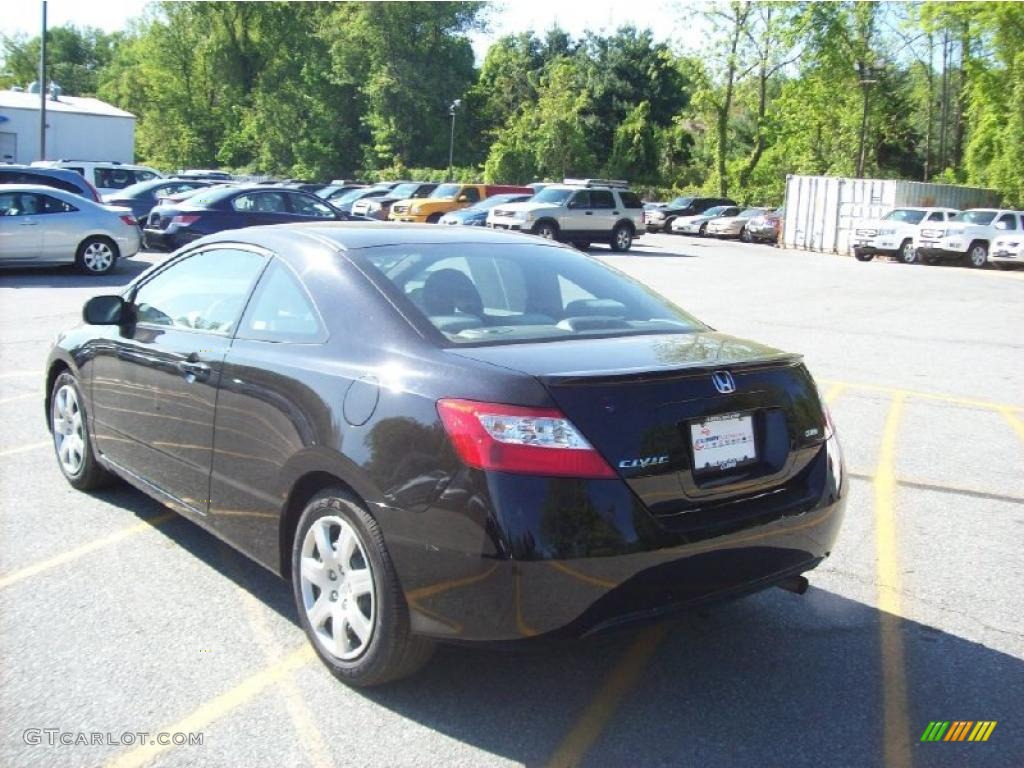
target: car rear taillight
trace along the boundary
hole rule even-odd
[[[480,469],[541,476],[554,476],[584,478],[616,478],[615,472],[560,411],[552,408],[535,408],[443,398],[437,405],[442,422],[460,459],[469,466]]]
[[[173,217],[171,223],[186,226],[191,225],[201,217],[197,214],[180,214]]]
[[[135,217],[131,215],[121,215],[119,218],[126,224],[134,227],[138,225],[137,224]]]

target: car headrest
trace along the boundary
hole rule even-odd
[[[483,304],[480,294],[468,276],[462,272],[454,269],[442,269],[430,274],[424,284],[422,296],[423,307],[429,316],[453,315],[458,312],[481,317],[483,313]]]

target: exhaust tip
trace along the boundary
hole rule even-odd
[[[801,575],[787,577],[778,582],[776,586],[787,591],[800,595],[805,594],[809,586],[809,582],[807,578]]]

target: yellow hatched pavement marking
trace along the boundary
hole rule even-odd
[[[633,688],[667,632],[664,624],[644,630],[623,655],[608,675],[598,692],[580,715],[572,728],[564,738],[547,764],[549,768],[572,768],[579,766],[623,700]]]
[[[51,441],[43,441],[39,442],[12,448],[0,450],[0,457],[12,456],[34,450],[51,445]]]
[[[1009,409],[1001,409],[1000,412],[1022,441],[1024,441],[1024,422],[1019,418]]]
[[[896,443],[903,411],[904,394],[898,391],[893,397],[885,423],[874,483],[875,527],[880,646],[883,687],[883,745],[885,765],[894,768],[911,765],[911,761],[904,647],[901,632],[901,582],[895,512],[895,499],[897,483],[895,472]]]
[[[305,642],[302,647],[291,652],[276,662],[261,669],[244,679],[233,688],[205,703],[177,722],[159,729],[163,732],[199,732],[228,713],[246,704],[273,684],[310,662],[316,656],[312,646]],[[150,743],[124,753],[107,763],[107,768],[139,768],[173,746]]]
[[[114,544],[132,536],[154,529],[169,520],[177,516],[173,513],[165,513],[148,519],[135,525],[129,526],[113,533],[69,550],[61,554],[22,568],[0,577],[0,590],[23,580],[72,561],[103,547]]]

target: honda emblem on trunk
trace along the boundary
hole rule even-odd
[[[736,385],[733,377],[731,373],[727,371],[714,371],[711,376],[713,383],[718,392],[724,394],[729,394],[736,391]]]

